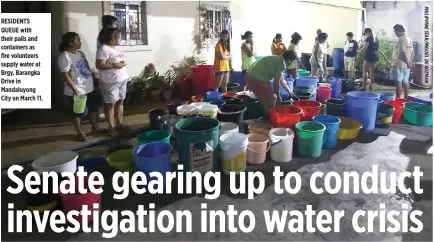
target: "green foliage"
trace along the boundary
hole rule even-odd
[[[189,67],[196,65],[201,65],[206,64],[206,61],[201,60],[199,56],[194,55],[192,56],[184,56],[184,58],[173,65],[171,65],[169,70],[165,73],[164,78],[166,81],[166,83],[168,83],[172,86],[174,82],[178,80],[181,75],[189,76],[191,71]]]

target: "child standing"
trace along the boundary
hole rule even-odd
[[[216,92],[221,88],[223,92],[227,92],[227,85],[229,81],[229,73],[231,69],[230,64],[231,57],[230,50],[230,38],[228,30],[223,30],[220,35],[220,39],[216,45],[215,49],[214,64],[215,79],[214,88]]]
[[[301,61],[297,52],[298,47],[299,43],[302,38],[300,34],[296,32],[291,36],[291,42],[288,47],[288,50],[293,52],[296,53],[296,59],[293,61],[288,63],[286,71],[288,77],[292,78],[296,78],[297,76],[297,70],[296,72],[297,66],[297,62],[300,66],[301,65]]]
[[[242,65],[243,80],[244,79],[245,80],[246,73],[248,69],[252,66],[255,61],[255,55],[253,47],[253,33],[250,31],[246,31],[244,35],[241,36],[241,40],[246,40],[242,43],[241,47]],[[248,90],[248,86],[246,85],[244,90]]]
[[[77,132],[78,140],[83,141],[87,140],[85,134],[81,128],[82,117],[89,115],[93,133],[97,130],[97,113],[99,106],[99,97],[97,93],[94,89],[94,82],[88,62],[83,52],[80,51],[81,45],[81,41],[79,35],[74,32],[67,32],[62,37],[59,50],[61,54],[58,60],[58,65],[65,83],[64,90],[64,95],[68,98],[68,102],[70,110],[73,115],[73,119],[72,122]],[[84,112],[79,114],[73,113],[74,97],[84,95],[86,96],[86,106]]]
[[[347,41],[345,42],[344,53],[345,53],[344,58],[344,64],[345,76],[351,80],[354,80],[355,76],[355,61],[357,53],[358,45],[357,40],[356,42],[353,38],[354,36],[352,32],[348,32],[346,36],[347,36]]]

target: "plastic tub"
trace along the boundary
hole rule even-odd
[[[351,140],[356,138],[362,128],[362,123],[354,119],[346,117],[340,117],[338,118],[342,121],[341,122],[339,126],[338,137],[339,140]]]
[[[88,182],[89,176],[85,176],[83,185],[86,190],[87,188],[87,193],[81,194],[78,189],[78,185],[75,186],[75,193],[69,194],[63,193],[59,188],[59,195],[62,201],[63,212],[67,213],[71,211],[82,211],[82,206],[87,205],[90,212],[87,218],[88,223],[93,221],[94,213],[97,212],[100,214],[102,208],[101,203],[101,194],[95,194],[90,192]],[[73,216],[78,222],[82,223],[82,215],[80,214],[77,216]],[[75,184],[78,184],[79,179],[76,175],[75,180]],[[93,209],[94,204],[99,204],[98,209]],[[69,190],[69,184],[65,184],[65,188]],[[101,186],[92,185],[97,189],[101,188]]]
[[[248,139],[247,135],[240,133],[231,132],[224,134],[220,137],[220,148],[221,152],[220,152],[222,160],[222,169],[224,173],[228,174],[231,172],[235,172],[237,173],[245,171],[246,167],[247,159],[247,155]]]
[[[197,107],[193,105],[189,104],[185,104],[177,107],[177,114],[180,116],[189,116],[196,115],[197,113]]]
[[[296,87],[310,87],[312,86],[317,87],[318,82],[318,78],[316,77],[299,77],[301,78],[297,78],[296,83]]]
[[[170,132],[169,132],[165,130],[150,130],[152,131],[148,131],[141,134],[137,137],[138,145],[142,145],[148,143],[157,142],[170,143],[170,139],[171,135]]]
[[[199,95],[204,96],[208,90],[213,88],[214,86],[214,66],[212,65],[195,65],[190,67],[191,71],[191,76],[193,91],[195,95]]]
[[[217,115],[217,120],[221,122],[232,122],[237,124],[241,126],[244,119],[244,114],[246,110],[246,109],[245,105],[241,104],[225,104],[218,110]]]
[[[380,128],[389,128],[391,125],[393,119],[394,107],[391,105],[383,103],[382,103],[378,105],[377,115],[376,122],[376,126]]]
[[[303,157],[318,158],[321,154],[322,148],[324,141],[324,135],[326,128],[323,124],[315,122],[309,121],[304,121],[296,124],[297,148],[299,156]]]
[[[154,142],[141,145],[137,147],[133,150],[133,160],[137,170],[142,172],[147,175],[149,182],[150,178],[149,173],[153,172],[157,172],[161,174],[164,181],[166,180],[166,173],[172,171],[172,164],[171,160],[172,156],[172,145],[168,143],[158,142]],[[165,186],[165,182],[163,183]]]
[[[84,113],[86,110],[86,105],[87,97],[88,96],[84,95],[73,96],[73,112],[79,114]]]
[[[266,159],[266,155],[270,147],[269,146],[269,139],[268,135],[260,134],[249,134],[248,137],[247,159],[247,163],[248,162],[252,164],[262,164]]]
[[[222,106],[225,104],[226,104],[226,102],[222,100],[213,100],[209,102],[209,104],[216,105],[220,108]]]
[[[197,171],[203,174],[213,170],[220,170],[220,165],[218,152],[216,148],[217,148],[219,142],[220,126],[220,122],[211,118],[199,117],[201,118],[192,118],[179,121],[175,126],[176,127],[175,132],[177,139],[177,147],[179,155],[179,164],[184,165],[184,171]]]
[[[328,87],[322,86],[317,89],[317,101],[322,103],[331,98],[331,93],[332,91],[330,87]]]
[[[66,172],[75,173],[77,169],[77,163],[78,153],[71,151],[56,151],[40,157],[32,162],[32,169],[38,173],[42,175],[42,172],[54,172],[59,173]]]
[[[260,118],[265,116],[264,108],[263,107],[258,99],[248,98],[247,99],[243,99],[242,102],[245,105],[247,109],[244,116],[244,120],[255,119]]]
[[[392,122],[394,124],[399,124],[404,110],[404,104],[401,102],[397,100],[393,100],[395,101],[386,101],[383,103],[390,105],[394,107],[393,117]]]
[[[199,116],[204,117],[208,117],[215,118],[217,116],[217,112],[219,108],[218,107],[217,105],[207,104],[208,105],[204,105],[200,107],[199,107],[197,111]]]
[[[410,96],[409,95],[408,100],[412,102],[420,103],[428,105],[432,105],[432,101],[430,98],[429,100],[427,96],[419,96],[413,97],[415,96]]]
[[[132,161],[133,160],[132,153],[133,149],[123,149],[111,153],[107,158],[107,160],[109,165],[117,170],[125,172],[133,172],[134,170],[134,165]]]
[[[221,92],[211,91],[209,91],[208,93],[207,91],[206,98],[211,100],[216,99],[221,99],[223,95]]]
[[[326,110],[326,114],[336,116],[345,116],[345,107],[346,103],[344,100],[340,99],[327,99],[325,103]]]
[[[271,123],[274,127],[291,128],[293,129],[295,124],[299,122],[303,116],[303,112],[302,109],[293,105],[286,105],[284,106],[276,106],[271,108],[270,111],[270,119]]]
[[[379,99],[379,95],[375,93],[363,91],[355,91],[347,93],[347,101],[348,99],[347,106],[348,116],[359,121],[363,124],[363,130],[371,130],[375,128],[376,119],[378,103]]]
[[[269,135],[270,130],[274,128],[273,127],[271,124],[259,122],[254,122],[256,123],[253,123],[248,126],[248,130],[249,134],[260,134]]]
[[[404,104],[412,101],[409,101],[411,100],[399,98],[395,98],[395,100],[393,101]]]
[[[395,95],[391,93],[379,93],[380,99],[384,101],[394,101],[395,99]]]
[[[288,162],[292,160],[294,133],[291,129],[285,128],[275,128],[270,130],[269,134],[270,142],[271,142],[270,155],[272,160],[278,162]]]
[[[312,117],[316,115],[320,114],[321,107],[321,103],[315,101],[307,100],[302,100],[298,101],[295,101],[291,104],[302,109],[304,114],[302,121],[308,121],[312,120]]]
[[[220,135],[221,135],[232,132],[237,133],[239,132],[239,129],[238,124],[229,122],[221,122],[220,124],[221,126],[220,131]]]
[[[337,138],[339,127],[341,120],[337,117],[329,115],[318,115],[313,117],[313,121],[316,122],[323,124],[326,128],[325,133],[325,139],[323,144],[323,148],[330,149],[332,149],[336,147],[337,143]]]
[[[421,104],[417,103],[406,103],[404,106],[404,119],[409,123],[413,125],[422,126],[428,126],[428,127],[433,125],[433,113],[432,106],[430,105]]]

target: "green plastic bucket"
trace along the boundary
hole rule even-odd
[[[325,139],[325,132],[326,128],[323,124],[315,122],[309,121],[298,122],[295,126],[296,127],[297,143],[297,148],[299,156],[304,157],[316,158],[320,156],[322,151],[322,147]]]
[[[119,150],[109,154],[107,158],[108,164],[112,167],[119,171],[128,172],[134,172],[135,168],[135,167],[132,161],[133,158],[132,153],[133,149],[122,149],[124,150]]]
[[[298,72],[298,76],[302,77],[306,77],[310,75],[310,72],[308,71],[304,71],[302,72]]]
[[[157,142],[170,143],[170,139],[171,135],[170,132],[163,130],[150,130],[152,131],[148,131],[141,134],[137,137],[138,143],[138,145],[140,145],[153,142]]]
[[[212,101],[217,99],[207,98],[203,98],[202,97],[201,102],[207,102],[207,103]]]
[[[199,117],[195,118],[190,118],[179,121],[175,126],[175,135],[177,138],[177,142],[179,157],[179,164],[184,165],[184,171],[197,171],[203,174],[209,171],[216,170],[220,170],[221,167],[219,163],[219,154],[217,148],[219,140],[220,128],[220,122],[212,118]]]
[[[78,96],[74,96],[73,99],[74,102],[73,107],[73,112],[79,114],[80,114],[84,113],[86,109],[86,105],[87,97],[86,95],[80,95]]]
[[[404,112],[403,114],[404,120],[413,125],[422,126],[428,127],[433,125],[433,113],[432,106],[418,103],[405,103],[404,106]]]

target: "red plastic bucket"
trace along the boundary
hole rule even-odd
[[[411,102],[411,101],[407,99],[397,98],[393,101],[397,101],[395,102],[404,104],[410,102]]]
[[[305,100],[302,100],[298,101],[294,101],[292,104],[297,107],[298,107],[303,110],[304,116],[302,117],[302,121],[311,121],[313,117],[314,116],[320,114],[321,107],[321,103],[317,102],[318,101]]]
[[[76,175],[75,180],[75,188],[76,190],[75,194],[66,194],[62,193],[59,188],[59,195],[62,200],[64,213],[71,211],[81,211],[83,205],[87,205],[90,212],[88,216],[88,222],[91,222],[93,219],[93,215],[94,211],[93,206],[95,203],[99,204],[98,211],[99,213],[101,210],[101,194],[94,194],[89,191],[88,186],[88,176],[84,177],[84,186],[87,190],[86,194],[79,193],[78,188],[78,178]],[[78,222],[82,222],[82,216],[80,215],[74,217]],[[95,188],[102,188],[102,186],[95,186]],[[64,186],[68,189],[69,185]]]
[[[300,108],[293,105],[285,105],[283,106],[276,106],[271,108],[270,111],[270,120],[272,125],[277,128],[278,127],[295,129],[295,124],[301,121],[303,115],[303,111]]]
[[[393,101],[386,101],[383,103],[390,105],[394,107],[392,122],[392,124],[399,124],[400,122],[401,117],[403,113],[404,107],[404,103],[401,101],[406,99],[397,100],[397,99]]]
[[[211,65],[196,65],[190,67],[191,71],[191,76],[193,87],[194,95],[197,95],[206,96],[206,93],[214,88],[214,72],[213,68],[215,68]]]
[[[317,101],[323,103],[327,100],[331,98],[331,88],[326,86],[322,86],[317,89]]]

